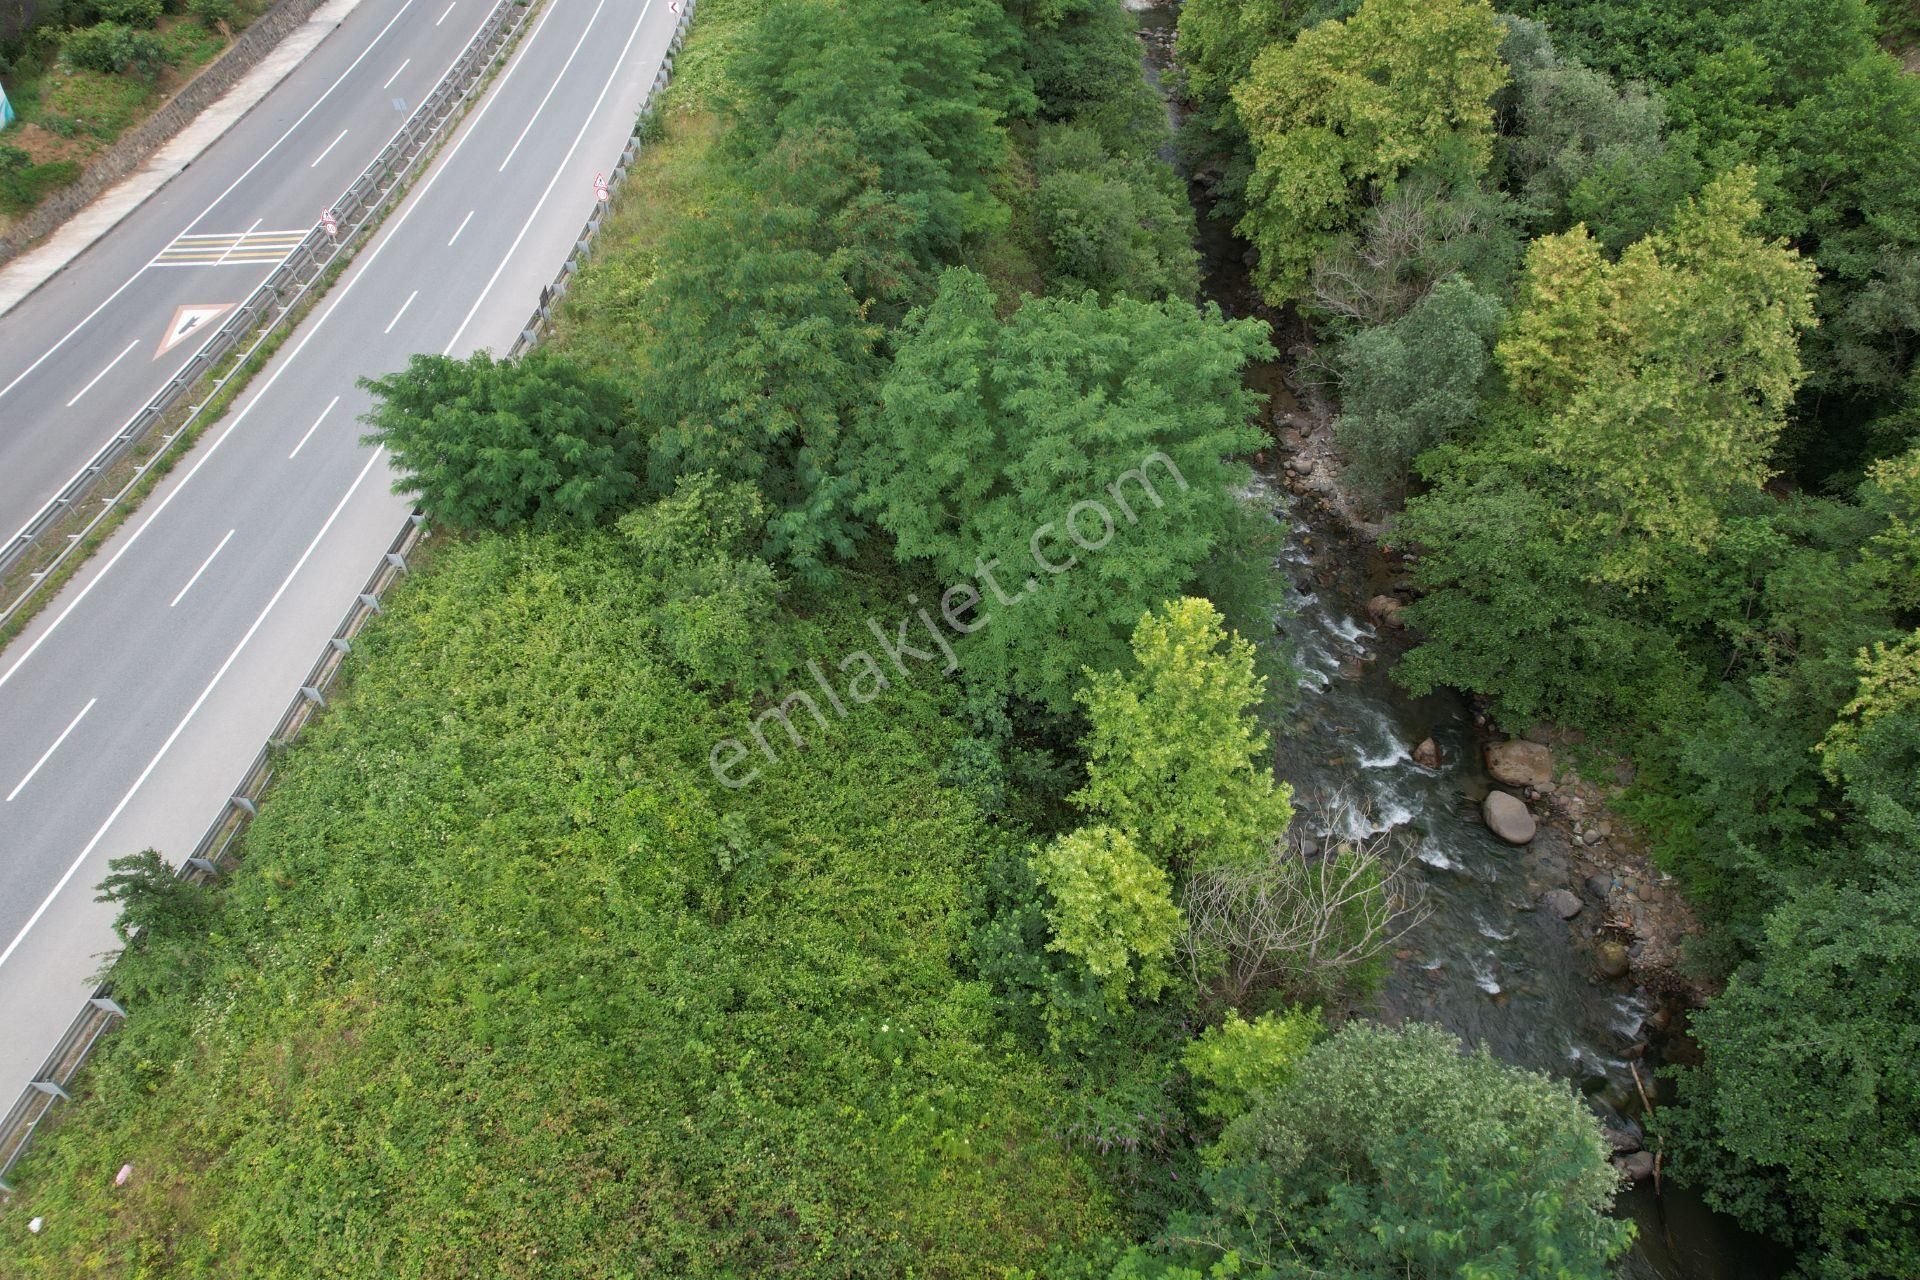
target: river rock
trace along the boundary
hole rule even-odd
[[[1440,753],[1436,743],[1432,737],[1426,737],[1412,750],[1412,758],[1415,763],[1425,768],[1432,769],[1439,767],[1441,760]]]
[[[1654,1169],[1654,1156],[1645,1150],[1614,1157],[1613,1163],[1618,1170],[1630,1180],[1636,1183],[1646,1181],[1652,1177]]]
[[[1538,786],[1552,781],[1553,769],[1551,753],[1545,745],[1522,739],[1488,745],[1485,753],[1488,771],[1499,781],[1510,786]]]
[[[1366,606],[1369,616],[1376,621],[1397,627],[1402,625],[1399,615],[1403,605],[1402,601],[1392,595],[1380,594],[1370,598]]]
[[[1311,459],[1296,456],[1289,459],[1286,465],[1294,473],[1303,477],[1311,475],[1314,471],[1316,465]]]
[[[1596,873],[1586,877],[1585,886],[1590,895],[1604,902],[1608,899],[1612,886],[1612,878],[1604,873]]]
[[[1555,888],[1542,896],[1542,904],[1563,920],[1570,920],[1582,911],[1582,904],[1578,896],[1564,888]]]
[[[1594,955],[1596,968],[1601,975],[1607,978],[1619,978],[1626,975],[1630,967],[1630,958],[1626,947],[1618,941],[1608,940],[1599,943],[1595,948]]]
[[[1488,828],[1503,840],[1516,845],[1525,845],[1533,839],[1537,830],[1536,821],[1524,803],[1517,798],[1505,792],[1494,791],[1489,793],[1482,805],[1483,816]]]
[[[1643,1146],[1641,1136],[1629,1129],[1603,1126],[1602,1133],[1614,1155],[1627,1155],[1641,1150]]]

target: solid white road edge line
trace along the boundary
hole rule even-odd
[[[188,233],[197,225],[305,122],[374,49],[415,0],[408,0],[369,45],[276,141],[183,229]],[[144,273],[145,266],[118,288],[56,343],[4,387],[0,387],[0,398],[5,396],[116,299]]]
[[[4,965],[95,849],[187,727],[270,614],[366,477],[385,456],[385,448],[376,448],[366,465],[261,612],[155,755],[54,887],[0,955],[0,967]]]
[[[526,124],[496,171],[503,172],[546,107],[560,83],[564,81],[578,53],[586,41],[605,6],[605,0],[600,0],[593,13],[558,74],[554,76],[545,95],[527,118]]]
[[[609,75],[569,149],[532,212],[452,338],[443,350],[442,355],[450,355],[465,330],[470,324],[541,211],[564,173],[594,120],[615,78]],[[624,66],[631,47],[643,26],[653,0],[646,0],[634,28],[616,61],[616,67]]]
[[[557,0],[547,6],[539,23],[520,46],[514,58],[452,148],[402,208],[398,217],[343,285],[316,322],[245,406],[233,417],[176,486],[169,490],[147,518],[137,526],[97,574],[87,581],[73,599],[0,676],[0,688],[8,682],[85,599],[187,486],[298,358],[354,288],[371,271],[375,262],[418,208],[439,177],[451,167],[451,163],[493,103],[499,100],[498,93],[519,67],[557,5]]]

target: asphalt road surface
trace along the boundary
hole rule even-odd
[[[615,165],[675,28],[668,0],[546,0],[508,65],[409,197],[243,396],[142,509],[0,658],[0,1107],[11,1103],[79,1008],[112,938],[110,908],[92,899],[110,858],[152,846],[181,859],[224,803],[408,510],[392,492],[384,454],[359,444],[366,399],[355,379],[399,367],[408,353],[505,349],[569,251],[594,199],[593,176]],[[86,386],[137,337],[124,366],[151,365],[157,317],[190,297],[175,280],[220,281],[211,298],[237,300],[265,268],[202,264],[178,270],[150,265],[75,338],[28,374],[36,407],[102,395],[115,371]],[[315,197],[305,189],[325,147],[343,130],[373,134],[375,116],[346,102],[312,114],[254,171],[278,170],[255,202],[148,236],[119,259],[137,272],[188,226],[223,231],[300,226]],[[358,39],[367,84],[345,97],[366,98],[410,58],[435,77],[483,19],[484,1],[438,0],[369,1],[356,16],[397,20],[379,40]],[[148,288],[144,327],[129,319],[96,341],[92,329]],[[292,75],[318,96],[358,53],[328,61],[324,44],[314,61],[340,69],[310,78],[311,65]],[[0,399],[8,450],[33,430],[10,399]],[[8,493],[31,492],[0,453]],[[97,304],[125,281],[92,275]],[[79,288],[78,277],[51,285],[33,298]],[[403,116],[382,100],[380,121]],[[282,204],[274,180],[295,188]],[[316,191],[347,185],[338,174]]]
[[[491,0],[364,0],[285,80],[181,173],[52,279],[0,317],[0,537],[21,529],[190,358],[234,306],[245,299],[379,152],[421,99],[436,85],[492,11]]]

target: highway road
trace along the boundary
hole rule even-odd
[[[392,494],[385,455],[359,443],[367,400],[354,380],[403,365],[407,353],[505,350],[568,252],[594,200],[593,177],[616,164],[675,28],[668,0],[546,0],[509,63],[419,184],[262,374],[154,496],[0,659],[0,1099],[12,1100],[78,1009],[111,938],[109,909],[92,898],[110,858],[151,846],[179,860],[218,811],[404,517],[408,504]],[[80,341],[96,358],[63,363],[69,398],[120,348]],[[444,49],[432,25],[448,0],[437,0],[413,34],[423,48]],[[381,45],[384,76],[421,51],[407,44]],[[470,8],[467,34],[481,21],[480,0],[457,0]],[[288,151],[305,168],[318,152]]]
[[[376,155],[462,52],[493,8],[494,0],[363,0],[301,64],[187,168],[67,267],[0,317],[0,538],[24,526],[191,357],[232,307],[244,300]]]

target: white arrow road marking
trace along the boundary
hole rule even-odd
[[[168,608],[176,606],[203,574],[234,534],[236,530],[230,529],[172,600]]]
[[[184,341],[195,332],[233,307],[233,303],[217,304],[183,304],[176,308],[155,354],[156,359]]]
[[[67,403],[67,407],[72,407],[89,391],[114,367],[140,343],[136,340],[111,361],[71,399]]]
[[[97,701],[96,698],[89,701],[41,756],[27,773],[6,797],[6,802],[10,803],[28,784],[70,734],[84,716],[90,711]]]
[[[329,291],[327,305],[311,328],[301,335],[292,352],[278,361],[258,393],[234,414],[222,420],[225,425],[199,455],[184,477],[175,485],[163,492],[158,503],[123,541],[99,571],[83,581],[78,591],[26,647],[0,674],[0,687],[4,687],[34,656],[46,642],[85,601],[99,584],[108,578],[117,564],[161,517],[176,498],[190,487],[194,479],[271,391],[285,371],[298,362],[303,352],[362,280],[372,273],[372,268],[422,203],[495,103],[501,100],[501,92],[520,68],[526,64],[526,53],[537,41],[547,22],[558,9],[553,5],[546,5],[537,26],[523,41],[491,93],[483,99],[466,132],[458,135],[443,160],[429,171],[421,188],[399,207],[397,217],[335,291]],[[24,929],[0,956],[1,966],[26,934]],[[61,888],[57,885],[35,917],[43,913]],[[79,868],[77,861],[61,885]],[[384,451],[376,450],[376,457],[384,456]]]

